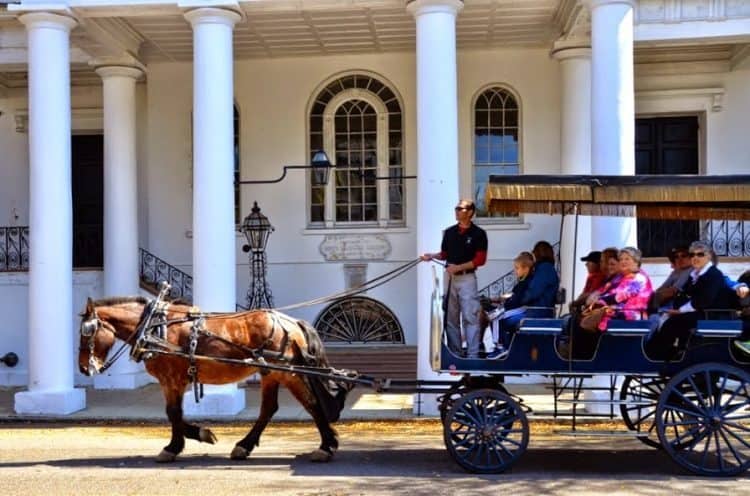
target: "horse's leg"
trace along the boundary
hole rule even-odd
[[[182,452],[185,442],[185,423],[183,418],[182,402],[185,384],[181,386],[178,384],[161,382],[161,384],[166,403],[166,413],[172,427],[172,436],[169,444],[163,448],[159,455],[155,458],[158,463],[166,463],[174,461],[177,455]]]
[[[285,385],[293,395],[302,405],[305,409],[312,417],[321,436],[321,446],[310,454],[310,460],[316,462],[326,462],[330,461],[338,447],[337,433],[328,420],[310,388],[305,380],[301,377],[297,376],[293,376],[291,380],[285,383]]]
[[[259,445],[259,439],[265,428],[278,409],[278,400],[279,382],[272,374],[262,375],[261,384],[261,405],[259,415],[250,432],[241,440],[236,444],[230,455],[231,459],[238,460],[242,460],[247,458],[255,447]]]

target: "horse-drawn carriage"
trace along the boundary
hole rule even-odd
[[[579,403],[583,403],[584,379],[594,376],[625,376],[618,393],[612,381],[608,398],[597,402],[619,409],[626,426],[640,441],[663,450],[688,471],[705,475],[735,475],[750,468],[750,358],[732,346],[742,332],[742,320],[700,320],[684,350],[668,360],[654,359],[643,352],[649,321],[610,321],[591,358],[579,359],[561,356],[556,345],[564,326],[562,319],[525,318],[509,344],[510,352],[503,360],[468,359],[455,354],[444,344],[441,298],[437,277],[432,304],[431,366],[436,371],[460,376],[460,380],[412,382],[366,377],[328,367],[314,333],[304,325],[270,309],[233,315],[196,314],[188,307],[166,306],[159,302],[110,301],[89,304],[81,325],[80,369],[92,373],[100,370],[116,335],[146,359],[146,369],[162,383],[173,433],[172,440],[160,455],[159,461],[172,461],[184,446],[184,436],[211,443],[214,439],[209,430],[183,421],[181,407],[182,396],[188,384],[234,382],[257,370],[263,371],[261,388],[263,399],[260,416],[251,432],[234,447],[231,457],[241,459],[248,457],[275,410],[278,384],[287,385],[312,415],[321,433],[321,445],[313,457],[328,461],[338,445],[329,423],[338,416],[347,388],[354,384],[367,385],[383,391],[441,392],[439,403],[446,447],[456,462],[467,470],[488,473],[504,471],[522,456],[529,442],[528,407],[506,387],[505,377],[541,374],[552,377],[555,408],[563,392],[572,392],[574,427]],[[563,215],[634,216],[661,219],[721,219],[750,220],[750,176],[690,177],[492,176],[486,195],[489,210],[510,213],[545,213]],[[329,393],[332,384],[338,384],[338,392]]]

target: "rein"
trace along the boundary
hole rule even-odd
[[[276,308],[276,310],[287,310],[316,305],[363,293],[376,288],[398,277],[407,272],[421,262],[421,258],[417,258],[390,271],[365,282],[361,285],[356,287],[326,296],[294,304]]]

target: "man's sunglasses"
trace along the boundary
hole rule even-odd
[[[472,210],[471,209],[470,207],[462,207],[458,206],[453,209],[456,211]]]
[[[696,257],[700,257],[701,258],[706,256],[706,253],[704,252],[692,252],[690,253],[689,254],[690,258]]]

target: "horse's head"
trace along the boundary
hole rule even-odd
[[[115,342],[115,331],[111,324],[106,321],[101,319],[91,298],[88,298],[85,311],[81,315],[79,353],[79,370],[86,375],[93,375],[100,372],[106,360],[107,355]]]

